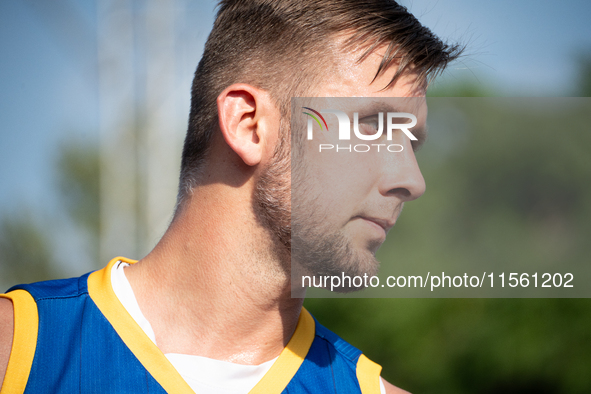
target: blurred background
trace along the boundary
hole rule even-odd
[[[77,275],[104,266],[110,258],[120,255],[138,259],[146,254],[165,230],[174,207],[182,142],[189,110],[191,80],[213,21],[215,4],[211,1],[165,0],[76,1],[4,0],[0,4],[0,284],[3,290],[17,283]],[[322,322],[384,367],[383,377],[413,393],[591,393],[591,301],[581,299],[309,299],[305,305]],[[476,132],[462,137],[462,149],[440,153],[435,135],[418,156],[429,188],[425,196],[407,207],[392,235],[400,238],[395,254],[406,259],[434,258],[447,250],[454,250],[457,258],[495,258],[494,251],[503,249],[503,234],[509,225],[528,235],[528,243],[541,246],[529,259],[548,252],[588,261],[591,209],[588,127],[575,129],[578,149],[558,152],[548,166],[538,166],[552,149],[551,138],[535,138],[535,133],[499,137],[504,143],[504,156],[495,155],[495,139]],[[433,1],[419,0],[401,2],[440,37],[468,45],[466,55],[452,66],[432,85],[430,96],[590,97],[591,88],[591,3],[586,0],[568,0],[560,3],[530,0],[482,2],[463,0]],[[506,193],[512,184],[527,185],[523,194]],[[494,227],[497,218],[512,218]],[[491,205],[495,208],[484,212],[476,208]],[[421,245],[410,242],[423,234]]]

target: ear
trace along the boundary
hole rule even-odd
[[[274,146],[278,130],[278,112],[268,94],[264,91],[247,84],[240,83],[229,86],[218,96],[217,101],[218,114],[220,131],[229,147],[249,166],[255,166],[265,159],[267,152]]]

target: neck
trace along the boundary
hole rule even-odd
[[[157,344],[164,353],[176,353],[196,355],[244,364],[259,364],[278,356],[291,337],[296,327],[303,299],[291,298],[290,276],[284,262],[278,261],[268,230],[262,227],[254,214],[251,201],[236,194],[240,192],[225,185],[210,184],[195,191],[191,199],[175,219],[166,234],[151,253],[125,271],[142,311],[154,329]]]

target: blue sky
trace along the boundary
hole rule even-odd
[[[54,176],[52,168],[60,142],[68,139],[97,140],[99,113],[97,73],[96,15],[97,1],[55,0],[48,6],[41,1],[2,0],[0,4],[0,140],[0,206],[3,211],[25,203],[42,210],[55,208],[57,203],[52,188]],[[559,3],[546,0],[503,0],[489,1],[449,0],[443,1],[411,0],[402,2],[426,25],[443,38],[464,42],[468,45],[467,57],[452,66],[443,77],[443,81],[469,80],[495,87],[502,96],[554,96],[567,95],[573,91],[576,77],[576,57],[582,53],[591,53],[591,2],[587,0],[567,0]],[[177,33],[181,38],[177,44],[177,69],[179,116],[186,119],[188,113],[190,80],[213,20],[214,3],[210,1],[191,2],[187,0],[177,0]],[[142,2],[135,1],[136,7],[140,8]]]

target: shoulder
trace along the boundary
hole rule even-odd
[[[11,300],[4,298],[0,298],[0,388],[2,384],[9,359],[12,345],[14,321],[13,310],[13,305]]]
[[[385,393],[388,394],[410,394],[410,393],[395,386],[385,380],[386,379],[381,378],[385,388]]]
[[[357,362],[362,353],[361,351],[350,344],[344,340],[339,336],[319,323],[315,318],[315,336],[321,340],[325,341],[329,346],[346,359],[355,364],[357,364]]]
[[[386,394],[409,394],[408,392],[397,387],[388,382],[384,379],[380,377],[381,367],[363,355],[361,351],[342,339],[337,335],[320,324],[316,320],[316,336],[328,342],[330,347],[332,348],[345,359],[349,360],[349,364],[356,369],[356,375],[360,384],[368,390],[361,391],[373,392],[378,389],[375,385],[380,379],[383,383]]]
[[[7,293],[0,296],[0,389],[10,375],[10,383],[19,382],[23,377],[27,381],[35,354],[37,346],[38,335],[40,331],[39,318],[44,310],[44,327],[67,327],[72,331],[78,329],[79,325],[68,324],[76,317],[76,312],[81,310],[85,304],[82,295],[87,295],[86,282],[87,275],[77,278],[46,281],[29,284],[18,285],[9,289]],[[11,357],[18,360],[18,364],[9,364]]]

